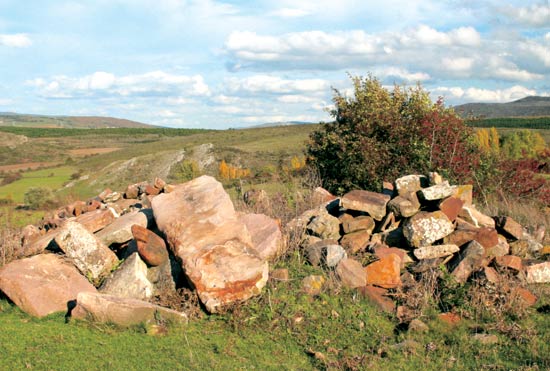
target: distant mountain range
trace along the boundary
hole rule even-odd
[[[463,117],[493,118],[512,117],[533,117],[550,116],[550,97],[533,96],[529,96],[518,100],[506,103],[471,103],[455,106],[453,110]]]
[[[77,128],[81,129],[96,128],[153,128],[154,126],[134,121],[110,117],[92,116],[54,116],[38,115],[22,114],[7,112],[0,112],[0,126],[30,127],[45,128]]]

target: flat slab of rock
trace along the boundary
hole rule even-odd
[[[55,238],[56,243],[59,247],[73,263],[86,277],[92,281],[96,281],[100,278],[106,276],[118,262],[116,255],[81,224],[73,220],[69,220],[63,226],[59,228],[59,232]]]
[[[115,220],[117,216],[113,209],[108,208],[104,209],[93,210],[79,216],[74,220],[83,225],[89,232],[94,233],[104,228]]]
[[[367,285],[372,285],[384,288],[396,288],[402,284],[400,277],[401,259],[397,254],[391,253],[381,258],[381,259],[370,264],[365,267],[367,283]]]
[[[79,319],[88,319],[102,323],[113,323],[122,326],[129,326],[142,323],[156,323],[159,319],[184,324],[188,322],[187,314],[169,309],[140,300],[127,298],[123,298],[111,295],[96,293],[80,293],[77,297],[77,304],[71,313],[71,317]]]
[[[403,233],[409,244],[414,247],[428,246],[434,243],[434,242],[447,236],[454,231],[454,227],[452,223],[442,211],[436,211],[434,212],[420,212],[405,222],[403,228]]]
[[[448,181],[443,182],[426,188],[421,189],[418,193],[421,200],[430,201],[441,200],[450,196],[455,192],[454,187],[450,185]]]
[[[339,219],[341,223],[343,230],[345,234],[354,232],[359,231],[367,231],[371,234],[375,227],[375,223],[372,217],[368,216],[362,216],[354,217],[348,214],[343,214]]]
[[[483,268],[485,253],[483,246],[475,241],[471,241],[461,254],[455,258],[455,260],[451,262],[452,269],[451,274],[458,283],[465,283],[473,272],[479,269]]]
[[[459,251],[459,246],[451,244],[447,245],[443,245],[427,246],[415,249],[414,249],[413,253],[416,258],[420,260],[429,259],[434,259],[451,255]]]
[[[46,234],[42,235],[35,236],[23,245],[23,256],[30,256],[42,253],[52,242],[59,233],[59,229],[51,229]]]
[[[241,214],[240,218],[246,226],[251,236],[253,246],[258,256],[263,260],[271,261],[284,252],[285,242],[278,221],[263,214]]]
[[[359,261],[347,258],[340,261],[336,269],[336,272],[341,281],[343,285],[349,288],[354,288],[366,286],[367,281],[366,278],[366,273],[364,268]]]
[[[20,260],[16,260],[0,268],[0,291],[4,292],[22,311],[34,316],[41,317],[56,312],[67,311],[69,301],[75,300],[79,292],[96,292],[95,287],[69,262],[59,255],[51,254],[43,254]]]
[[[495,223],[494,219],[484,214],[479,211],[473,206],[464,206],[460,212],[459,215],[462,219],[475,226],[476,227],[486,227],[495,228]]]
[[[159,266],[169,259],[167,247],[165,241],[153,232],[139,225],[132,225],[131,230],[132,234],[136,242],[138,253],[145,262],[151,266]]]
[[[148,279],[148,273],[146,264],[140,258],[138,253],[133,253],[130,257],[123,262],[119,268],[106,278],[99,290],[102,293],[127,298],[131,298],[143,300],[148,299],[153,295],[154,288],[152,283]]]
[[[341,238],[340,243],[350,254],[354,254],[360,251],[365,250],[371,238],[371,234],[367,229],[362,231],[358,231],[350,233],[345,235]]]
[[[353,190],[344,195],[340,200],[341,206],[345,209],[357,211],[362,211],[367,213],[378,221],[382,220],[386,214],[386,205],[390,200],[390,196],[384,194],[361,190]]]
[[[164,233],[174,254],[181,259],[184,270],[197,291],[200,299],[208,311],[215,312],[223,305],[247,299],[260,293],[268,278],[268,263],[257,256],[253,246],[252,238],[245,224],[240,220],[228,195],[218,181],[208,176],[203,176],[178,186],[170,193],[157,195],[151,202],[158,228]]]
[[[497,229],[503,233],[507,236],[515,240],[519,240],[523,238],[523,227],[517,222],[513,219],[509,217],[499,217],[495,218],[496,224]]]
[[[130,241],[133,237],[131,229],[134,224],[146,228],[148,223],[147,217],[143,212],[133,211],[118,218],[104,228],[97,232],[96,236],[104,245],[109,246],[114,243],[121,244]]]

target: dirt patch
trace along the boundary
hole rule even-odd
[[[100,154],[108,153],[116,151],[120,149],[121,148],[115,147],[105,147],[103,148],[82,148],[70,150],[68,152],[69,155],[74,156],[84,156]]]
[[[24,170],[31,169],[31,170],[36,169],[43,167],[51,167],[56,165],[59,163],[53,162],[31,162],[27,163],[21,163],[17,164],[5,165],[0,166],[0,172],[8,172]]]

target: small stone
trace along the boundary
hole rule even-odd
[[[513,219],[509,217],[496,217],[495,220],[497,229],[506,236],[512,239],[519,240],[523,238],[523,227]]]
[[[512,296],[520,301],[527,306],[531,306],[535,305],[538,299],[533,293],[526,289],[520,287],[516,287],[512,292]]]
[[[147,195],[157,195],[160,193],[160,189],[157,188],[152,185],[149,185],[149,184],[145,187],[144,192]]]
[[[490,258],[502,256],[507,255],[509,254],[510,248],[506,238],[501,235],[498,235],[498,243],[494,246],[490,248],[485,248],[485,252],[488,258]]]
[[[442,211],[436,211],[434,212],[420,212],[406,221],[403,227],[403,233],[409,244],[414,247],[428,246],[452,233],[454,229],[452,222],[448,218]]]
[[[251,236],[254,249],[259,257],[264,260],[272,261],[277,257],[284,252],[286,245],[280,227],[280,221],[263,214],[240,214],[239,218],[246,226]]]
[[[341,260],[336,269],[336,272],[341,281],[343,285],[349,288],[353,288],[362,287],[366,285],[366,273],[364,268],[359,261],[347,258]]]
[[[124,193],[124,197],[127,199],[137,199],[139,196],[139,184],[130,184],[132,185],[128,185]]]
[[[526,275],[526,279],[528,283],[550,283],[550,260],[545,262],[537,263],[525,266]]]
[[[454,187],[450,185],[448,181],[443,181],[445,182],[425,188],[418,191],[419,196],[421,200],[427,201],[431,201],[440,200],[446,198],[450,196],[454,193]]]
[[[360,251],[365,250],[369,242],[371,235],[368,230],[362,230],[364,231],[359,231],[347,234],[342,237],[340,241],[341,246],[343,246],[345,250],[351,254],[354,254]]]
[[[457,245],[450,244],[445,245],[439,245],[427,246],[419,248],[413,250],[413,253],[416,258],[420,260],[427,259],[432,259],[449,256],[461,250],[459,248]]]
[[[167,261],[169,257],[165,241],[162,238],[146,228],[135,223],[131,228],[132,234],[137,243],[137,249],[142,259],[150,266],[158,266]]]
[[[322,213],[311,220],[307,227],[308,232],[323,239],[334,239],[338,240],[340,237],[340,224],[339,219],[327,213]]]
[[[326,247],[325,263],[327,267],[331,268],[336,267],[341,260],[347,258],[347,254],[343,247],[339,245],[330,245]]]
[[[365,269],[367,276],[367,285],[373,285],[385,288],[394,288],[398,287],[402,284],[400,277],[401,260],[397,254],[392,253],[366,266]]]
[[[398,196],[391,200],[388,204],[388,209],[395,214],[396,217],[405,218],[410,217],[414,215],[419,211],[420,207],[420,202],[414,202],[409,199],[402,196]]]
[[[94,233],[104,228],[115,220],[117,216],[111,208],[105,209],[100,209],[88,212],[77,217],[74,220],[85,227],[89,232]]]
[[[271,272],[270,277],[272,280],[277,281],[281,281],[285,282],[290,280],[288,269],[284,268],[279,268],[281,269],[276,269]]]
[[[391,196],[373,192],[361,190],[355,190],[350,192],[349,192],[342,197],[340,201],[341,205],[344,209],[366,212],[376,220],[379,221],[383,219],[386,214],[386,206]]]
[[[486,227],[495,228],[495,223],[494,219],[480,212],[473,206],[464,206],[459,214],[459,218],[460,217],[469,223],[477,227]]]
[[[408,175],[403,177],[402,177],[395,180],[395,187],[399,195],[403,195],[413,193],[415,193],[421,189],[428,184],[428,180],[425,176],[421,175]]]
[[[485,252],[483,246],[476,241],[472,241],[467,246],[462,253],[455,257],[451,263],[451,274],[458,283],[465,283],[473,272],[483,267]]]
[[[453,326],[457,324],[461,321],[461,317],[457,314],[452,312],[448,312],[444,313],[440,313],[438,316],[439,320],[443,321],[443,322]]]
[[[489,282],[493,284],[496,284],[500,282],[500,276],[496,270],[494,268],[490,267],[484,267],[482,273],[484,278]]]
[[[495,264],[500,267],[505,268],[511,269],[517,272],[521,271],[523,267],[523,261],[520,257],[512,255],[506,255],[504,256],[500,256],[495,258]]]
[[[103,200],[104,203],[113,203],[121,199],[121,194],[117,192],[111,192],[111,193],[105,196]]]
[[[375,223],[372,217],[368,216],[364,216],[352,217],[348,214],[344,214],[339,218],[342,224],[342,228],[345,234],[352,233],[358,231],[366,231],[370,233],[374,230]]]
[[[418,319],[414,319],[409,323],[408,328],[408,332],[411,333],[425,333],[429,331],[429,327],[422,321]]]
[[[442,200],[439,204],[439,209],[445,213],[449,219],[449,220],[454,221],[458,216],[461,210],[464,205],[464,201],[457,197],[452,196]]]
[[[317,275],[312,275],[305,277],[302,281],[302,287],[303,291],[307,293],[309,295],[314,296],[319,295],[322,289],[325,279],[323,276]]]
[[[88,201],[86,205],[86,209],[85,212],[87,213],[102,208],[103,204],[103,203],[98,200],[94,199],[92,199]]]
[[[161,191],[163,190],[166,184],[166,182],[162,179],[158,177],[157,177],[154,179],[153,186],[156,188]]]
[[[394,247],[389,247],[383,244],[376,244],[372,249],[374,254],[378,259],[382,259],[390,254],[394,254],[398,255],[401,260],[401,268],[404,268],[405,262],[410,260],[406,251],[402,249]]]
[[[318,187],[313,190],[312,195],[312,201],[313,205],[322,205],[332,201],[336,199],[336,197],[330,193],[330,192],[325,189],[321,187]]]

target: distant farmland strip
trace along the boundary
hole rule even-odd
[[[492,127],[499,128],[512,128],[535,129],[550,129],[550,117],[537,117],[535,118],[495,118],[475,120],[470,120],[467,122],[469,126],[473,127],[482,128],[488,128]]]
[[[0,126],[0,131],[21,135],[33,138],[50,137],[88,136],[117,136],[146,135],[169,136],[167,137],[187,136],[195,134],[211,132],[213,130],[199,129],[184,129],[162,128],[109,128],[87,129],[48,128],[35,128]]]

